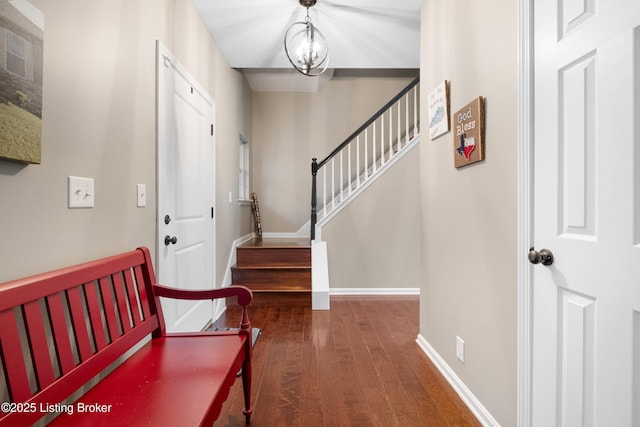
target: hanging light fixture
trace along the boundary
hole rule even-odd
[[[326,40],[319,30],[312,24],[309,14],[309,8],[314,6],[317,0],[299,0],[300,4],[307,9],[306,17],[304,22],[296,22],[290,26],[285,35],[284,42],[284,46],[287,57],[296,70],[307,76],[316,76],[322,74],[326,69],[328,65],[328,46]]]

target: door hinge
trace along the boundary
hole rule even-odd
[[[211,124],[211,136],[215,135],[214,134],[214,126],[215,125]]]
[[[214,216],[214,207],[211,207],[211,217],[213,220]]]

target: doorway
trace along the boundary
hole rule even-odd
[[[606,3],[545,0],[522,0],[520,22],[521,39],[519,116],[520,122],[520,151],[519,260],[519,377],[518,425],[590,426],[601,425],[631,426],[640,424],[640,240],[640,193],[637,182],[640,175],[640,133],[638,125],[640,112],[640,3],[634,0],[616,0]]]
[[[158,42],[157,47],[157,200],[157,261],[158,279],[160,283],[184,289],[214,289],[215,271],[215,220],[214,216],[215,174],[215,138],[214,134],[215,112],[213,100],[174,57],[168,49]],[[162,304],[168,332],[198,331],[205,327],[213,318],[213,302],[207,301],[163,300]]]

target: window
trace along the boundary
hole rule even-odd
[[[239,141],[239,195],[238,199],[241,201],[249,201],[250,199],[250,143],[240,134]]]
[[[6,69],[9,71],[22,77],[26,77],[26,58],[27,44],[25,40],[12,32],[8,30],[5,31],[6,37]]]

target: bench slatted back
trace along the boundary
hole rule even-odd
[[[164,328],[162,314],[158,312],[158,300],[151,294],[155,279],[148,250],[141,248],[127,253],[6,283],[0,285],[0,393],[5,389],[9,396],[0,396],[0,400],[15,403],[33,403],[38,410],[33,413],[21,411],[7,414],[0,411],[0,426],[32,423],[43,415],[39,410],[40,405],[61,402],[149,334],[161,335]]]

